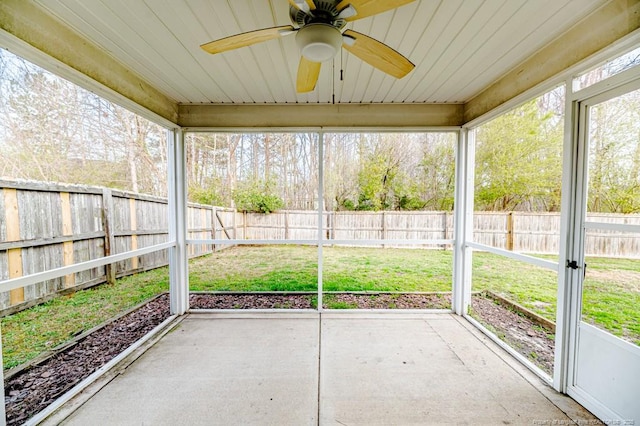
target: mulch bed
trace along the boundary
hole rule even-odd
[[[277,294],[190,294],[190,308],[193,309],[313,309],[312,302],[312,296],[307,294],[291,294],[287,295]]]
[[[118,355],[169,317],[169,297],[165,294],[151,301],[140,308],[95,331],[53,356],[34,366],[25,369],[5,381],[5,401],[8,425],[19,425],[46,407],[67,391]],[[474,315],[484,323],[489,323],[499,333],[509,336],[506,340],[513,346],[524,348],[524,354],[531,359],[531,353],[537,354],[535,361],[548,372],[553,365],[553,343],[540,328],[529,320],[485,298],[475,296],[472,303]],[[313,309],[313,296],[306,294],[283,295],[279,294],[191,294],[190,299],[191,309]],[[324,298],[343,303],[348,307],[363,309],[448,309],[451,305],[450,294],[327,294]]]
[[[476,294],[472,299],[471,305],[474,317],[512,347],[539,367],[551,376],[553,371],[555,342],[552,337],[553,331],[547,329],[528,318],[505,307],[493,300]]]
[[[5,381],[5,401],[7,425],[19,425],[42,410],[67,391],[104,365],[169,317],[169,305],[168,294],[155,299],[133,312],[113,322],[80,340],[74,345],[33,367],[26,369]]]
[[[191,294],[190,299],[190,309],[314,309],[312,302],[314,296],[307,294],[289,294],[285,295],[277,294]],[[342,303],[345,308],[368,309],[448,309],[451,305],[451,298],[449,294],[350,294],[340,293],[330,294],[324,293],[325,300]],[[324,307],[328,307],[327,303],[323,303]]]
[[[341,302],[350,308],[361,309],[449,309],[451,306],[451,298],[450,294],[435,294],[378,294],[374,295],[360,294],[329,294],[325,295],[326,299],[331,298],[333,302]]]

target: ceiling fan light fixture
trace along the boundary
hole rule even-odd
[[[350,3],[348,6],[341,10],[337,17],[337,18],[342,19],[347,19],[357,15],[357,11]]]
[[[341,32],[336,28],[330,25],[321,23],[307,24],[299,30],[296,35],[296,42],[300,49],[302,56],[313,62],[324,62],[334,58],[342,45],[343,41]]]

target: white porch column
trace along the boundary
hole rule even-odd
[[[318,242],[317,251],[318,260],[317,273],[317,310],[322,313],[323,309],[323,247],[324,213],[324,141],[324,130],[320,130],[318,133],[318,190],[317,194],[318,198],[318,213],[317,236]]]
[[[456,173],[454,215],[454,260],[452,310],[459,315],[463,315],[467,313],[471,298],[472,250],[466,246],[467,242],[472,241],[473,237],[474,182],[475,156],[475,141],[474,132],[462,127],[459,134],[456,152]]]
[[[169,234],[170,241],[175,241],[176,245],[169,250],[170,296],[170,308],[171,314],[184,314],[189,308],[188,296],[188,268],[186,242],[187,226],[186,220],[187,204],[186,178],[185,176],[186,164],[184,132],[178,128],[167,132],[168,156],[168,190]]]

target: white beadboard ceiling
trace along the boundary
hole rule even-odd
[[[405,79],[397,80],[379,71],[344,51],[331,62],[324,63],[315,92],[297,95],[295,85],[299,54],[293,35],[217,55],[210,55],[200,49],[200,44],[223,37],[262,28],[290,24],[288,0],[35,0],[44,10],[102,48],[153,86],[180,104],[225,103],[240,104],[321,103],[462,103],[468,101],[501,76],[605,3],[605,0],[419,0],[388,12],[349,23],[346,27],[369,35],[393,47],[417,65]]]

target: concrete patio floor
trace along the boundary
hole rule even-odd
[[[446,313],[370,313],[361,312],[255,313],[191,313],[169,333],[68,417],[63,424],[74,425],[100,424],[105,425],[312,425],[541,424],[569,424],[575,421],[594,422],[594,417],[571,399],[555,392],[462,318]]]

